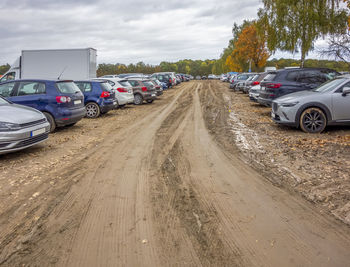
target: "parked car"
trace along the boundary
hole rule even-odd
[[[258,102],[258,96],[259,98],[261,88],[260,85],[256,85],[252,86],[249,90],[249,96],[250,100],[254,102]]]
[[[202,79],[201,76],[197,75],[195,79],[197,80],[201,80]]]
[[[334,70],[323,68],[298,68],[296,69],[287,69],[279,70],[274,72],[270,72],[266,77],[261,83],[261,91],[258,100],[259,103],[263,105],[270,106],[273,100],[279,97],[295,92],[307,90],[311,90],[317,87],[323,83],[331,79],[340,74]]]
[[[14,104],[2,97],[0,97],[0,154],[3,154],[20,150],[33,146],[47,140],[50,129],[50,125],[43,113],[35,109],[26,106]]]
[[[236,75],[232,75],[231,77],[230,84],[229,88],[232,89],[236,90],[237,85],[246,81],[250,76],[255,75],[255,72],[254,74],[252,73],[241,73],[243,74]]]
[[[104,114],[113,109],[117,106],[117,101],[114,93],[111,86],[107,81],[101,80],[87,80],[85,81],[75,81],[75,83],[84,94],[84,102],[86,110],[86,117],[91,118],[96,118],[100,116],[100,114]]]
[[[171,82],[171,86],[169,83],[168,86],[169,88],[176,85],[176,77],[175,72],[160,72],[158,73],[153,73],[155,74],[151,75],[151,78],[156,77],[158,80],[163,81],[157,77],[159,77],[159,75],[168,75],[169,79],[170,84]]]
[[[249,93],[250,90],[253,86],[260,85],[260,82],[267,76],[268,72],[263,72],[265,73],[260,73],[255,75],[245,82],[244,87],[243,85],[242,91],[245,93]]]
[[[305,132],[312,133],[320,133],[325,129],[327,125],[350,125],[350,76],[343,76],[327,82],[315,89],[310,91],[302,91],[286,95],[278,98],[272,102],[272,118],[276,123],[299,127]]]
[[[80,120],[85,116],[86,112],[84,104],[84,97],[82,93],[73,81],[67,80],[47,80],[28,79],[24,80],[17,80],[5,82],[0,84],[0,95],[14,103],[31,107],[43,112],[50,124],[50,131],[53,132],[56,127],[71,126]]]
[[[201,78],[202,80],[206,80],[207,78],[207,76],[202,76]]]
[[[117,103],[116,107],[122,107],[128,104],[130,104],[134,102],[134,98],[132,86],[130,85],[126,79],[118,78],[94,78],[93,80],[107,81],[111,86],[113,91],[114,92]]]
[[[154,78],[160,81],[161,82],[166,83],[167,87],[167,88],[171,88],[173,85],[171,76],[169,74],[161,73],[154,73],[156,74],[152,74],[150,78]]]
[[[243,91],[244,85],[245,87],[246,82],[248,82],[254,78],[257,74],[258,73],[250,73],[248,74],[247,75],[247,79],[243,80],[238,80],[238,81],[235,86],[234,90],[237,91]]]
[[[208,77],[208,79],[216,79],[216,75],[212,74],[209,74]]]
[[[151,103],[157,98],[156,94],[157,94],[155,86],[152,81],[148,79],[138,78],[129,78],[128,81],[133,87],[134,99],[134,105],[138,105],[142,104],[145,100],[147,103]]]
[[[158,79],[153,78],[149,79],[154,83],[156,89],[157,95],[158,96],[162,95],[163,93],[163,87],[162,83],[157,80]]]

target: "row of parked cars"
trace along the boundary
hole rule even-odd
[[[308,133],[319,133],[325,130],[328,125],[350,125],[350,74],[343,75],[333,70],[325,68],[290,68],[262,73],[243,73],[231,76],[229,80],[231,89],[237,92],[241,92],[249,94],[250,100],[272,108],[271,117],[276,123],[295,127],[299,128]]]
[[[145,102],[150,103],[162,95],[163,91],[189,79],[184,75],[177,75],[172,72],[163,72],[150,75],[134,74],[109,75],[88,80],[47,80],[31,79],[6,81],[0,84],[0,154],[21,150],[44,141],[48,138],[49,133],[55,131],[56,127],[71,127],[84,117],[95,118],[109,111],[129,104],[140,105]]]

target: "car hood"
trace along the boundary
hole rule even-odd
[[[0,105],[0,121],[5,122],[21,124],[39,120],[40,120],[46,117],[39,111],[35,109],[28,107],[20,105],[13,104],[9,104],[7,105]]]
[[[288,102],[297,101],[300,99],[310,98],[314,98],[315,96],[319,96],[320,94],[319,92],[309,91],[299,91],[301,92],[297,92],[285,95],[280,97],[275,100],[274,101],[274,102],[281,103]]]

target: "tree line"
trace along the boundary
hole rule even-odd
[[[233,37],[229,42],[228,47],[224,49],[219,60],[222,69],[226,70],[241,71],[247,71],[251,65],[252,70],[260,70],[262,66],[272,64],[266,60],[278,50],[294,53],[300,53],[301,57],[300,56],[299,67],[307,67],[316,63],[305,59],[310,51],[314,50],[314,43],[320,38],[328,38],[328,47],[319,53],[327,58],[331,58],[344,62],[341,64],[335,64],[338,68],[345,68],[341,70],[350,70],[350,0],[263,0],[263,7],[258,10],[258,19],[250,21],[245,21],[240,25],[234,24],[232,31]],[[326,62],[329,66],[334,65],[330,62]],[[341,2],[347,3],[345,8]]]

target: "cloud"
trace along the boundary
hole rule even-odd
[[[164,0],[145,1],[141,0],[120,1],[104,0],[97,1],[91,0],[77,0],[73,2],[69,0],[58,0],[54,1],[44,0],[3,0],[0,4],[0,31],[1,35],[0,50],[0,64],[13,62],[23,49],[42,49],[95,47],[98,52],[98,63],[126,63],[142,61],[146,63],[157,64],[162,61],[173,61],[185,58],[199,59],[218,58],[231,37],[231,28],[234,22],[240,23],[245,19],[251,19],[256,17],[257,10],[261,5],[261,0],[247,0],[243,2],[239,0],[224,0],[220,1],[208,0]]]

